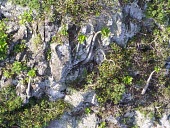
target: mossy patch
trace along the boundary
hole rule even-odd
[[[70,105],[66,103],[62,100],[59,100],[54,102],[50,102],[49,103],[48,98],[45,97],[41,99],[32,98],[30,99],[28,104],[23,105],[22,102],[21,98],[16,95],[15,90],[14,88],[10,86],[11,87],[3,88],[0,91],[0,126],[3,127],[14,127],[16,126],[24,128],[31,127],[38,127],[38,128],[47,126],[48,122],[52,120],[60,117],[63,113],[69,106]]]

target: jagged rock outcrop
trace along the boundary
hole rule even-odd
[[[137,1],[122,7],[119,2],[115,2],[114,6],[104,9],[99,16],[93,16],[78,26],[69,22],[69,17],[64,18],[68,21],[65,30],[68,34],[57,40],[53,40],[53,37],[59,36],[59,32],[63,30],[62,20],[53,22],[47,17],[43,20],[39,19],[33,22],[20,25],[17,18],[26,10],[30,9],[27,7],[15,6],[8,2],[4,1],[1,5],[0,16],[0,20],[6,17],[10,19],[6,23],[8,27],[6,32],[13,38],[10,40],[8,58],[0,63],[2,67],[8,62],[12,63],[17,60],[22,62],[26,61],[27,67],[36,69],[37,74],[36,78],[30,80],[28,85],[24,85],[23,81],[28,77],[26,73],[22,73],[14,79],[1,77],[1,87],[6,86],[9,84],[16,86],[17,94],[22,97],[23,101],[27,103],[29,98],[33,96],[40,98],[43,94],[47,94],[52,101],[62,98],[73,106],[71,112],[66,113],[60,118],[62,119],[52,121],[48,128],[65,128],[69,127],[86,128],[84,127],[94,128],[99,124],[98,119],[95,114],[95,112],[82,116],[86,108],[91,106],[98,107],[96,99],[95,92],[88,90],[88,92],[73,92],[73,94],[67,94],[68,86],[72,81],[77,81],[81,83],[84,71],[92,71],[95,64],[100,65],[106,58],[107,49],[110,43],[116,43],[122,47],[126,47],[128,40],[137,34],[143,25],[148,26],[148,30],[151,30],[153,22],[149,20],[143,20],[144,17],[143,10],[138,6]],[[136,112],[126,114],[126,118],[133,118],[136,124],[142,127],[148,128],[153,125],[148,118],[142,121],[144,117],[141,117],[140,113]],[[20,53],[16,53],[12,54],[15,46],[18,44],[22,43],[24,40],[26,48]],[[108,122],[125,127],[124,125],[119,124],[119,119],[112,117],[110,114],[106,119]],[[165,114],[161,120],[162,126],[170,127],[168,116]],[[110,31],[107,37],[102,35],[101,30],[105,27],[109,28]],[[84,34],[86,38],[82,43],[78,42],[78,33]],[[145,123],[150,122],[143,126],[142,126],[141,122]]]

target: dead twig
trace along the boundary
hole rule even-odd
[[[155,71],[156,70],[152,71],[148,79],[147,80],[146,84],[141,93],[143,95],[144,95],[148,87],[153,74]]]
[[[30,91],[31,87],[31,77],[29,77],[28,86],[26,90],[26,92],[28,99],[31,97]]]

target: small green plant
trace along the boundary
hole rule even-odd
[[[82,34],[81,33],[78,37],[78,40],[80,44],[83,44],[86,39],[86,36]]]
[[[8,40],[7,36],[6,31],[6,26],[4,22],[2,21],[0,21],[0,60],[2,60],[6,58],[8,46],[7,43],[7,38]]]
[[[21,43],[14,46],[14,52],[18,53],[23,51],[26,47],[25,41],[22,41]]]
[[[68,37],[67,26],[66,25],[62,25],[61,27],[55,36],[52,37],[52,39],[51,43],[53,43],[62,44],[65,40],[67,37],[68,39],[67,35]]]
[[[122,84],[115,84],[117,85],[113,85],[112,88],[110,84],[108,87],[104,88],[103,89],[101,92],[97,92],[98,96],[97,94],[97,97],[99,103],[104,103],[108,100],[114,101],[113,102],[114,104],[118,104],[119,102],[122,98],[122,97],[126,90],[125,91],[125,86]]]
[[[31,23],[33,20],[32,11],[30,10],[28,11],[24,11],[22,15],[19,16],[19,22],[21,25],[25,25],[27,23]]]
[[[9,70],[4,70],[3,75],[7,78],[11,78],[12,76],[11,72],[7,71]]]
[[[110,92],[111,96],[111,100],[114,101],[115,104],[119,103],[119,102],[122,98],[122,97],[125,92],[125,86],[123,85],[114,85],[114,87],[113,92]],[[110,91],[110,90],[109,89],[109,91]]]
[[[130,76],[127,76],[123,77],[123,83],[127,85],[131,85],[132,83],[133,78]]]
[[[139,126],[135,125],[133,125],[132,128],[139,128]]]
[[[15,61],[12,65],[12,70],[11,68],[12,74],[16,74],[14,73],[19,74],[22,72],[20,71],[22,71],[27,69],[28,68],[21,63],[22,62]]]
[[[34,68],[28,71],[28,76],[33,78],[34,77],[36,76],[36,70]]]
[[[110,31],[111,30],[107,27],[103,27],[101,31],[102,36],[105,37],[109,37]]]
[[[106,128],[106,122],[101,122],[99,126],[99,128]]]
[[[159,73],[161,69],[159,66],[155,66],[154,69],[156,72],[157,73]]]
[[[148,115],[151,120],[154,119],[155,115],[154,112],[150,112],[149,114],[148,112]]]
[[[17,61],[16,60],[13,64],[12,68],[12,72],[18,74],[22,71],[22,63]]]
[[[91,109],[87,107],[86,109],[85,107],[85,112],[86,114],[90,114],[91,113]]]
[[[65,26],[64,24],[59,32],[61,35],[66,36],[68,35],[66,24]]]

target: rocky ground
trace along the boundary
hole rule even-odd
[[[56,101],[62,99],[72,107],[63,113],[59,119],[55,119],[50,121],[48,128],[97,128],[95,127],[103,128],[108,127],[112,128],[116,127],[127,128],[170,128],[170,109],[169,98],[170,89],[168,84],[169,76],[169,62],[167,58],[169,55],[169,48],[163,46],[154,42],[145,42],[155,28],[155,21],[151,18],[146,18],[144,12],[147,7],[145,2],[136,1],[128,3],[121,1],[114,1],[112,6],[107,6],[101,11],[99,15],[93,15],[82,21],[80,25],[75,24],[69,15],[61,18],[51,19],[50,14],[38,19],[36,10],[33,11],[31,16],[22,13],[29,11],[29,7],[25,7],[13,4],[9,1],[1,1],[0,14],[0,20],[5,22],[6,26],[6,33],[8,36],[8,49],[6,53],[6,57],[0,60],[0,88],[11,86],[15,87],[16,94],[21,97],[24,105],[30,103],[30,98],[34,97],[40,99],[45,95],[52,101]],[[116,73],[128,80],[124,80],[123,86],[126,91],[116,96],[112,99],[107,97],[113,96],[104,92],[105,88],[113,87],[110,84],[106,87],[99,88],[100,83],[106,85],[113,82],[99,82],[95,79],[103,79],[107,81]],[[158,62],[165,66],[160,69],[154,69]],[[102,92],[108,99],[100,101]],[[106,71],[106,78],[99,73]],[[94,73],[98,74],[102,77],[95,76],[89,77]],[[109,93],[112,93],[117,90],[111,89]],[[118,102],[116,97],[122,97]],[[118,67],[112,70],[113,65]],[[109,75],[107,72],[114,71]],[[148,82],[149,87],[145,88]],[[142,93],[143,88],[147,89]],[[107,67],[101,68],[106,64]],[[124,65],[130,63],[133,65]],[[118,89],[117,93],[122,91]]]

